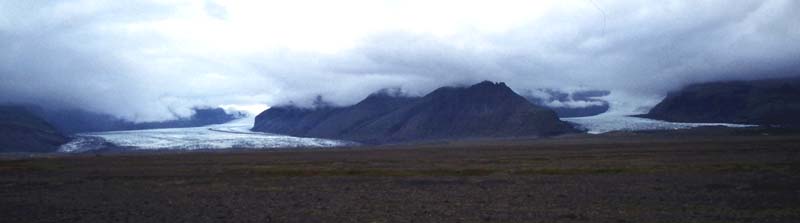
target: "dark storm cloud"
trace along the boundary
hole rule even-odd
[[[585,16],[564,20],[558,12],[542,21],[517,28],[506,33],[489,35],[475,45],[455,46],[446,40],[433,40],[422,37],[411,37],[398,34],[379,37],[362,51],[371,66],[356,65],[350,70],[376,73],[398,73],[407,75],[430,76],[434,79],[443,79],[450,82],[469,81],[486,78],[519,83],[522,87],[536,85],[555,87],[567,87],[581,85],[604,88],[662,92],[688,83],[724,79],[749,79],[796,75],[797,61],[800,51],[800,16],[792,11],[800,7],[800,3],[791,1],[743,2],[739,4],[701,4],[693,2],[647,3],[624,5],[608,5],[605,24],[597,16]],[[481,49],[480,44],[489,45],[488,49]]]
[[[643,97],[649,103],[671,90],[693,83],[721,80],[758,79],[800,75],[800,14],[794,13],[800,6],[798,1],[741,1],[731,4],[726,1],[679,2],[673,1],[660,3],[648,1],[635,3],[627,2],[603,2],[604,12],[599,16],[588,12],[578,13],[568,8],[553,12],[541,21],[525,25],[504,33],[487,35],[468,45],[425,37],[394,34],[376,37],[357,54],[366,58],[366,63],[350,64],[344,73],[379,73],[418,77],[432,82],[449,84],[470,83],[483,79],[509,82],[511,86],[520,90],[543,87],[572,89],[579,88],[607,89],[618,92],[617,100],[637,100],[629,95]]]
[[[800,2],[788,0],[766,1],[594,1],[573,1],[557,5],[540,18],[523,21],[505,30],[488,32],[469,28],[446,34],[407,31],[399,28],[371,34],[349,49],[333,53],[319,53],[286,49],[239,53],[224,52],[209,46],[188,45],[150,27],[152,23],[193,12],[194,5],[187,3],[96,1],[75,1],[54,3],[50,1],[0,1],[0,71],[0,101],[32,103],[50,107],[79,107],[140,121],[174,118],[174,114],[188,115],[192,106],[264,103],[272,105],[290,102],[309,104],[317,94],[336,104],[354,103],[373,91],[389,87],[399,87],[411,94],[421,94],[443,85],[463,85],[485,80],[504,81],[520,92],[540,88],[579,89],[583,88],[612,90],[615,100],[635,100],[644,98],[649,104],[669,91],[690,83],[719,80],[754,79],[798,75],[800,56]],[[198,12],[216,20],[223,21],[234,15],[222,5],[206,0],[196,8]],[[233,42],[212,42],[223,47]],[[254,32],[264,27],[252,27]]]

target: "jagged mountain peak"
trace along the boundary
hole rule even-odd
[[[410,97],[404,92],[403,92],[402,88],[395,87],[393,88],[384,88],[377,91],[369,95],[367,98],[374,97]]]
[[[473,85],[468,88],[481,88],[485,89],[489,88],[504,89],[511,89],[504,83],[506,82],[494,82],[487,80],[485,80],[481,82]]]

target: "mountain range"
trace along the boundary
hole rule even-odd
[[[178,128],[193,127],[224,123],[243,117],[244,113],[236,113],[230,114],[221,108],[196,108],[194,114],[187,118],[158,122],[135,123],[108,115],[79,110],[47,110],[37,106],[23,105],[0,105],[0,152],[53,152],[70,140],[68,136],[76,133],[127,130],[154,129],[159,128]]]
[[[286,135],[349,140],[366,143],[388,143],[431,140],[495,137],[525,137],[546,136],[579,132],[569,124],[560,120],[553,110],[535,105],[516,93],[503,83],[485,81],[468,87],[442,87],[422,97],[410,97],[385,91],[374,93],[355,105],[342,107],[324,105],[311,108],[303,108],[291,105],[273,107],[259,114],[252,130]]]
[[[67,142],[68,138],[62,134],[46,121],[38,116],[31,110],[23,106],[15,106],[5,105],[0,107],[0,152],[49,152],[56,151],[59,146]]]
[[[547,107],[577,108],[578,110],[562,110],[561,116],[586,115],[607,110],[608,103],[597,98],[608,95],[608,91],[593,91],[566,93],[554,90],[544,91],[548,96],[522,97],[503,83],[485,81],[474,85],[463,87],[442,87],[420,97],[406,95],[396,89],[380,90],[351,106],[335,106],[318,97],[312,107],[301,107],[292,104],[272,107],[257,116],[251,130],[293,136],[348,140],[370,144],[378,144],[460,139],[503,137],[537,137],[580,132],[570,124],[559,119],[558,111]],[[671,93],[648,113],[640,117],[676,122],[753,124],[786,127],[800,127],[800,82],[800,78],[792,78],[746,81],[729,81],[694,84]],[[28,106],[0,105],[0,152],[47,152],[54,151],[69,140],[67,135],[82,132],[192,127],[229,122],[244,115],[236,113],[230,114],[220,108],[197,108],[191,117],[163,122],[135,123],[110,116],[79,110],[49,110]]]
[[[647,114],[640,117],[676,122],[736,123],[765,125],[800,126],[800,85],[800,78],[792,78],[746,81],[733,81],[704,83],[690,85],[678,91],[670,93],[663,101],[658,104]]]
[[[194,108],[194,114],[189,117],[157,122],[146,122],[138,123],[126,120],[110,115],[86,111],[78,109],[60,110],[35,109],[39,115],[58,129],[66,134],[70,134],[88,132],[95,132],[148,129],[165,128],[175,128],[196,127],[208,125],[225,123],[245,116],[243,113],[232,113],[230,114],[221,108]]]

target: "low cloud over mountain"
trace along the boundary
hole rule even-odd
[[[578,1],[560,2],[526,1],[473,2],[467,1],[365,1],[306,2],[266,1],[247,3],[210,0],[206,1],[34,1],[0,1],[0,102],[30,103],[57,109],[81,108],[138,122],[157,121],[191,116],[192,108],[230,104],[284,104],[289,101],[309,105],[316,95],[323,95],[335,105],[353,104],[378,89],[396,87],[417,96],[441,86],[467,84],[487,79],[506,82],[518,92],[537,89],[572,89],[581,87],[611,91],[611,98],[661,99],[668,92],[692,83],[721,80],[755,79],[798,75],[800,53],[799,2],[790,0],[745,1]]]
[[[337,107],[324,105],[311,108],[301,108],[293,105],[274,107],[258,115],[253,130],[294,136],[339,139],[370,143],[384,143],[452,139],[499,137],[537,137],[580,132],[570,124],[559,120],[555,112],[543,107],[536,106],[510,89],[505,83],[494,83],[486,81],[467,87],[442,87],[422,97],[412,97],[388,94],[384,91],[373,94],[353,106]]]

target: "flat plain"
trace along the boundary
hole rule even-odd
[[[748,133],[738,134],[707,134],[700,132],[686,132],[679,134],[649,133],[606,134],[601,136],[578,135],[541,139],[506,139],[441,142],[410,145],[368,146],[350,148],[264,151],[246,150],[159,153],[133,152],[68,155],[7,156],[0,160],[0,222],[800,222],[800,133],[779,134]]]

